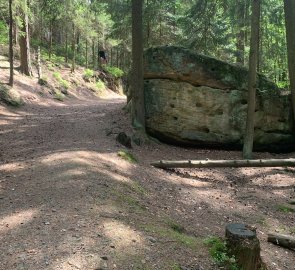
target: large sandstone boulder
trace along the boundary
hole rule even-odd
[[[236,148],[241,146],[243,142],[243,134],[245,129],[247,101],[247,70],[209,57],[197,54],[184,48],[169,46],[150,48],[146,51],[144,61],[146,117],[146,129],[153,136],[170,143],[181,144],[225,147]],[[260,74],[257,92],[257,97],[255,117],[255,135],[254,144],[256,148],[273,150],[294,149],[294,139],[289,95],[281,95],[277,86]]]

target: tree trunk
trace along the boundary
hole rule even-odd
[[[66,46],[65,50],[66,48],[66,53],[65,60],[67,64],[68,62],[68,34],[66,30],[65,44],[66,42],[65,46]]]
[[[73,34],[72,39],[72,50],[73,54],[72,63],[71,71],[72,73],[75,71],[75,67],[76,63],[75,62],[76,58],[75,60],[76,56],[76,39],[75,30],[75,26],[73,23],[72,28],[72,32],[73,30],[72,36]]]
[[[150,163],[152,166],[160,168],[200,168],[223,167],[295,167],[295,159],[263,159],[261,160],[193,160],[173,161],[163,160]]]
[[[29,31],[28,22],[28,12],[27,1],[25,1],[25,10],[22,11],[22,24],[21,31],[24,33],[19,37],[20,53],[20,72],[26,75],[31,76],[32,74],[31,60],[30,53]]]
[[[42,78],[42,74],[41,61],[41,53],[40,46],[38,46],[37,55],[37,65],[38,79],[40,80]]]
[[[242,65],[246,64],[245,63],[244,59],[245,57],[245,11],[246,5],[245,0],[240,0],[237,4],[238,27],[239,27],[236,39],[237,56],[236,61],[236,62],[241,64]]]
[[[93,38],[92,45],[92,50],[93,64],[93,70],[95,70],[96,66],[97,59],[95,49],[95,41]]]
[[[145,119],[144,96],[143,71],[143,33],[142,18],[143,0],[132,0],[132,122],[133,126],[142,130],[145,131]]]
[[[294,51],[295,45],[295,4],[294,0],[284,0],[285,17],[286,29],[287,46],[288,50],[288,64],[289,70],[290,86],[292,97],[293,116],[295,122],[295,49]]]
[[[53,23],[51,19],[50,22],[50,32],[49,47],[49,62],[51,59],[52,52],[53,38]]]
[[[13,86],[14,80],[14,60],[13,43],[13,21],[12,4],[12,0],[9,0],[9,54],[10,70],[9,85],[12,86]]]
[[[248,95],[248,100],[247,119],[243,151],[243,159],[251,159],[252,157],[253,146],[254,134],[254,119],[256,99],[257,77],[258,51],[259,53],[259,41],[260,19],[260,0],[252,0],[252,9],[251,32],[251,36],[250,53],[249,60]]]
[[[88,70],[88,41],[86,37],[86,50],[85,55],[86,53],[85,57],[86,63],[86,67]]]
[[[226,227],[226,240],[227,246],[229,250],[230,255],[233,255],[237,261],[238,265],[244,270],[260,270],[264,269],[262,261],[260,255],[260,244],[256,234],[256,231],[244,224],[228,224]]]

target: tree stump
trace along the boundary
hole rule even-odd
[[[256,235],[256,230],[244,224],[228,224],[226,227],[226,241],[227,245],[230,255],[233,255],[237,261],[238,265],[244,270],[257,270],[266,269],[262,264],[260,253],[260,244],[258,239]]]

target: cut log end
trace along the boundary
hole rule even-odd
[[[260,255],[260,244],[258,239],[256,235],[256,230],[253,228],[244,224],[230,224],[226,226],[226,240],[227,244],[230,254],[234,256],[238,264],[242,269],[247,270],[257,270],[264,269],[262,261]]]

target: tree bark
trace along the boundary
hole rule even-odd
[[[134,127],[139,129],[145,132],[145,119],[144,96],[143,71],[143,31],[142,18],[143,0],[132,0],[132,123]]]
[[[75,63],[76,59],[76,39],[75,30],[75,26],[73,23],[72,28],[72,50],[73,54],[72,63],[71,71],[72,73],[75,71],[76,61]]]
[[[13,21],[12,4],[12,0],[9,0],[9,54],[10,70],[9,85],[12,86],[13,86],[14,82],[14,59],[13,42]]]
[[[294,0],[284,0],[285,17],[286,29],[287,46],[288,50],[288,66],[289,68],[290,86],[292,98],[293,116],[295,122],[295,49],[294,51],[295,45],[295,4]]]
[[[88,68],[88,41],[86,37],[86,49],[85,56],[86,64],[86,68]]]
[[[261,6],[260,0],[252,0],[252,9],[251,32],[251,42],[250,46],[249,67],[248,90],[248,100],[247,119],[243,151],[243,159],[251,159],[253,150],[254,130],[254,120],[256,99],[257,77],[257,69],[259,49],[259,41],[260,19],[260,4]]]
[[[250,160],[191,160],[171,161],[163,160],[150,163],[152,166],[160,168],[200,168],[223,167],[295,167],[295,159],[290,159],[272,159]]]
[[[228,224],[226,227],[226,241],[228,249],[230,254],[234,256],[237,261],[238,265],[244,270],[260,270],[264,269],[260,255],[260,244],[256,234],[256,231],[244,224]]]
[[[31,76],[32,74],[31,60],[30,53],[29,31],[28,22],[28,12],[27,1],[25,1],[25,10],[22,11],[22,24],[21,31],[24,33],[19,37],[20,53],[20,72],[26,75]]]
[[[275,233],[272,233],[268,234],[268,242],[270,242],[283,247],[290,249],[295,249],[295,237],[293,237],[289,235],[279,234]]]

